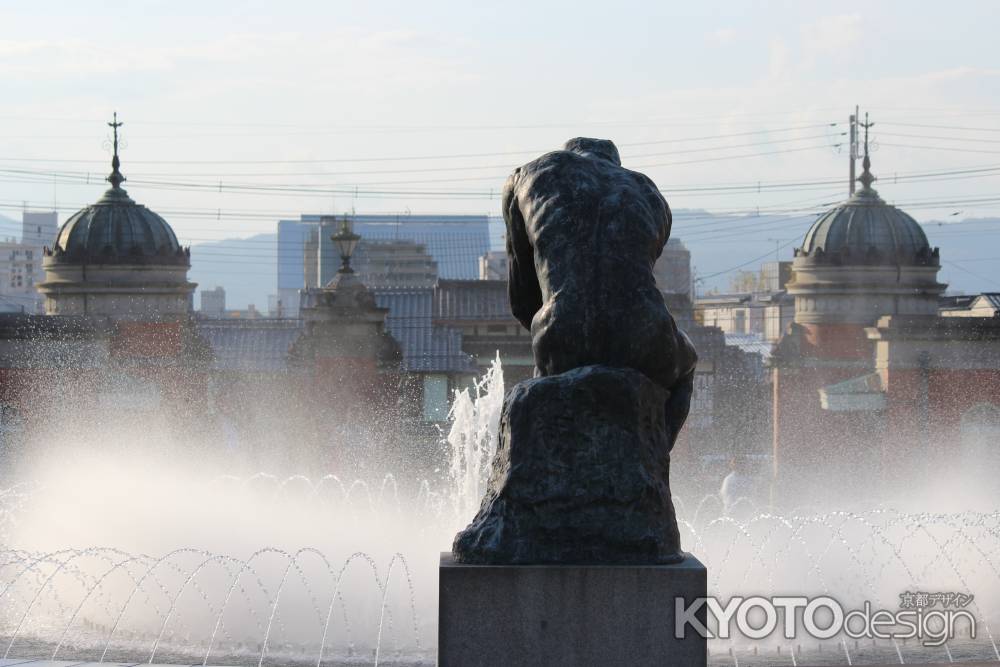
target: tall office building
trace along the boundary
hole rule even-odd
[[[486,215],[349,215],[355,232],[361,235],[363,241],[375,242],[408,241],[422,245],[437,265],[438,277],[446,279],[477,279],[479,275],[478,259],[490,249],[490,218]],[[324,285],[332,279],[340,265],[340,259],[330,238],[338,229],[343,216],[302,215],[300,220],[286,220],[278,222],[278,295],[284,312],[297,315],[299,308],[299,291],[315,280],[317,285]]]
[[[201,314],[207,317],[223,317],[226,310],[226,293],[224,288],[220,286],[216,286],[213,290],[201,290],[200,295],[201,305],[200,310]]]
[[[22,229],[21,244],[37,247],[40,251],[42,247],[54,245],[58,229],[58,219],[56,211],[23,211],[22,216]]]
[[[42,280],[41,260],[44,247],[53,245],[58,229],[58,220],[56,211],[33,212],[25,210],[22,214],[22,230],[20,239],[6,238],[0,241],[0,312],[34,313],[40,311],[43,300],[35,285]]]

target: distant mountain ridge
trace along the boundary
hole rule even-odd
[[[680,239],[690,249],[699,291],[728,291],[730,277],[738,270],[755,270],[761,263],[774,259],[776,246],[780,247],[776,255],[783,260],[790,260],[810,224],[809,220],[769,216],[738,219],[726,216],[714,216],[708,212],[677,210],[672,237]],[[198,290],[223,286],[227,293],[227,307],[244,309],[251,303],[259,310],[266,311],[268,295],[276,293],[277,271],[277,234],[259,234],[249,237],[202,243],[192,246],[191,279],[199,284]],[[938,280],[948,284],[950,292],[975,293],[1000,290],[1000,249],[993,249],[1000,233],[1000,218],[975,218],[957,222],[935,221],[922,224],[932,247],[941,249],[942,267]],[[745,233],[744,225],[761,225],[760,233]],[[0,229],[7,227],[7,221],[0,216]]]
[[[277,233],[271,234],[258,234],[250,237],[200,243],[191,247],[191,268],[188,279],[199,284],[197,291],[213,289],[221,285],[226,291],[226,301],[228,309],[246,309],[251,303],[260,311],[266,312],[268,295],[277,293]],[[196,293],[195,307],[200,308],[200,299]]]

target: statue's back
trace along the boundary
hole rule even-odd
[[[625,169],[612,160],[564,150],[547,154],[518,170],[508,184],[514,211],[505,210],[509,235],[524,237],[511,247],[529,245],[533,257],[512,262],[512,270],[533,271],[537,280],[538,302],[530,321],[539,373],[551,375],[585,365],[600,363],[635,368],[668,387],[676,380],[677,331],[654,281],[653,266],[670,232],[670,212],[665,201],[647,176]],[[512,305],[519,298],[512,274]]]

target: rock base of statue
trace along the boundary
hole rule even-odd
[[[477,516],[454,540],[453,551],[457,562],[469,564],[670,564],[683,560],[669,485],[669,454],[671,445],[665,412],[669,393],[640,372],[630,369],[596,365],[520,382],[506,395],[501,418],[498,447],[487,491]]]
[[[689,553],[678,563],[670,565],[468,565],[457,563],[450,552],[441,557],[439,593],[438,667],[531,667],[606,667],[613,664],[640,667],[705,667],[707,659],[707,640],[681,619],[683,632],[677,631],[678,599],[683,599],[683,609],[690,608],[695,599],[706,596],[706,568]],[[702,625],[705,621],[705,605],[694,615]]]

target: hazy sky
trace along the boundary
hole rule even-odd
[[[186,243],[272,231],[276,219],[303,211],[498,213],[498,192],[510,168],[577,135],[608,137],[618,142],[626,164],[652,175],[674,208],[704,208],[715,211],[814,212],[846,195],[845,121],[856,103],[872,113],[877,150],[873,156],[881,194],[922,219],[1000,215],[1000,57],[996,48],[997,2],[503,2],[169,2],[0,2],[0,214],[17,219],[23,201],[34,207],[60,206],[62,217],[99,197],[108,161],[105,121],[116,108],[125,124],[123,167],[131,196],[164,215]],[[742,233],[749,257],[773,242],[747,225]],[[990,168],[985,171],[905,181],[906,175]],[[702,232],[697,219],[676,226],[677,236]]]

